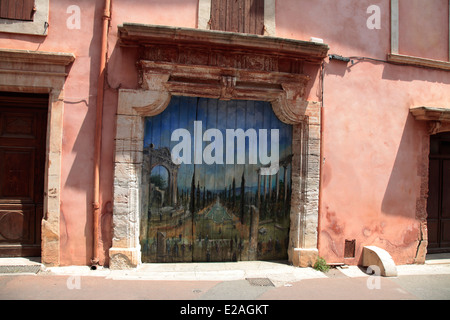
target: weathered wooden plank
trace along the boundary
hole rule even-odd
[[[9,0],[2,0],[0,3],[0,18],[7,18],[8,16],[8,12]]]
[[[24,17],[23,9],[24,1],[26,0],[16,0],[15,3],[15,18],[19,20],[25,20]]]
[[[7,19],[20,20],[29,21],[33,20],[33,16],[34,0],[2,0],[0,3],[0,18]]]
[[[33,20],[35,3],[35,0],[24,0],[23,5],[23,20]]]
[[[8,6],[7,18],[12,19],[16,19],[16,15],[15,11],[16,7],[16,2],[12,0],[10,0]]]
[[[244,33],[257,34],[262,35],[264,31],[264,0],[243,0],[239,1],[233,0],[212,0],[211,9],[211,29],[215,30]]]

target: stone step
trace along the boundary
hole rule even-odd
[[[439,253],[435,254],[427,254],[425,264],[429,265],[444,264],[449,264],[450,262],[450,253]]]
[[[42,270],[43,270],[43,266],[40,262],[40,258],[0,258],[0,274],[8,274],[27,273],[36,274]]]

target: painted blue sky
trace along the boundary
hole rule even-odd
[[[224,164],[226,153],[226,129],[255,129],[257,133],[261,129],[268,129],[268,150],[271,151],[270,138],[270,129],[279,129],[279,156],[280,160],[291,154],[292,136],[292,126],[282,123],[274,114],[270,103],[257,101],[244,101],[240,100],[226,101],[215,99],[183,97],[174,96],[165,111],[157,116],[146,118],[145,127],[144,148],[153,143],[155,149],[166,147],[172,150],[180,141],[171,141],[171,136],[173,131],[180,128],[187,129],[191,135],[191,154],[193,160],[194,132],[194,121],[202,121],[203,134],[208,129],[219,129],[223,136],[224,156]],[[250,166],[248,158],[249,146],[246,138],[246,164],[229,164],[195,165],[196,185],[199,180],[201,186],[205,186],[209,190],[223,190],[226,186],[230,186],[234,177],[236,182],[236,186],[240,186],[242,175],[245,171],[246,186],[256,187],[258,176],[256,172],[260,164]],[[178,176],[178,189],[186,189],[190,188],[194,168],[194,164],[181,164]],[[203,141],[203,149],[212,142]],[[280,168],[280,176],[283,176],[283,168]]]

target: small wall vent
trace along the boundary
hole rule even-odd
[[[355,248],[356,240],[354,239],[352,240],[345,240],[344,258],[354,258],[355,256]]]

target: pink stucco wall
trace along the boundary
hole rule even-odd
[[[422,152],[428,135],[426,125],[415,120],[409,113],[409,108],[415,106],[431,106],[450,107],[450,79],[448,71],[440,71],[409,66],[397,66],[384,62],[355,59],[353,64],[326,59],[324,65],[323,171],[322,176],[321,210],[319,216],[319,254],[329,262],[356,264],[360,262],[362,246],[376,245],[388,251],[396,263],[412,263],[416,254],[420,233],[420,223],[416,218],[416,203],[420,196],[421,170],[426,160]],[[321,37],[330,47],[330,53],[349,57],[354,56],[367,57],[384,60],[390,51],[390,1],[326,1],[292,1],[277,1],[277,36],[307,40],[311,37]],[[440,1],[440,10],[427,9],[427,19],[434,22],[416,37],[411,31],[405,34],[403,26],[412,25],[418,30],[416,16],[409,13],[405,6],[400,7],[400,49],[401,53],[448,61],[448,5],[443,7],[444,1]],[[381,10],[381,29],[368,29],[365,22],[372,15],[365,10],[372,4],[378,5]],[[356,239],[356,259],[344,259],[344,244],[346,239],[351,240]],[[310,99],[320,100],[317,77],[316,83],[310,92]],[[429,37],[419,38],[434,30],[432,37],[441,41],[434,41]],[[432,50],[423,51],[423,42]]]
[[[66,21],[71,14],[67,13],[67,8],[74,2],[66,1],[51,1],[49,16],[49,28],[47,36],[31,36],[14,34],[0,33],[0,47],[4,48],[58,52],[69,52],[75,55],[76,59],[69,72],[65,87],[64,125],[61,175],[62,179],[61,188],[61,264],[88,264],[91,254],[92,232],[91,213],[93,168],[92,164],[93,152],[93,136],[95,121],[96,77],[95,73],[98,68],[100,47],[99,40],[100,17],[102,10],[101,1],[80,1],[76,3],[81,8],[81,28],[71,30],[66,27]]]
[[[433,0],[429,1],[411,0],[409,1],[399,1],[399,14],[401,18],[399,21],[399,32],[402,35],[399,40],[399,53],[404,54],[427,58],[448,61],[449,55],[448,45],[449,37],[448,19],[449,19],[448,0]]]
[[[64,124],[61,178],[61,223],[60,227],[61,243],[60,260],[62,265],[82,265],[89,264],[92,257],[92,220],[94,135],[97,91],[97,80],[100,56],[101,19],[103,12],[104,1],[61,1],[50,1],[48,36],[41,36],[0,33],[0,48],[57,52],[69,52],[75,55],[76,59],[68,72],[65,88]],[[114,126],[117,98],[115,87],[136,87],[136,79],[134,59],[115,54],[117,25],[125,21],[141,23],[175,25],[185,27],[195,27],[197,16],[197,1],[167,0],[163,1],[153,0],[144,1],[135,1],[114,1],[110,33],[111,64],[105,95],[104,121],[103,128],[104,136],[102,148],[101,179],[101,245],[104,250],[101,254],[101,262],[104,263],[110,243],[111,235],[111,206],[113,173],[112,163],[114,139]],[[80,9],[80,29],[71,29],[67,27],[67,21],[74,13],[67,8],[75,3]]]
[[[450,108],[450,77],[448,71],[426,69],[409,66],[397,66],[383,62],[355,60],[353,65],[324,59],[323,111],[323,165],[319,220],[319,254],[329,262],[343,262],[344,239],[356,239],[356,259],[345,259],[345,263],[358,264],[363,245],[377,245],[389,251],[397,264],[413,262],[419,238],[419,222],[416,218],[416,202],[420,194],[420,170],[423,166],[423,149],[427,134],[426,125],[411,118],[409,107],[425,105]],[[65,99],[61,207],[61,261],[63,265],[88,264],[92,254],[92,221],[93,149],[101,21],[103,1],[76,1],[81,10],[81,29],[70,30],[66,27],[67,9],[74,1],[51,1],[49,34],[45,37],[0,33],[0,47],[5,48],[48,51],[70,52],[76,54],[76,61],[70,69],[65,88]],[[390,50],[390,1],[283,0],[276,2],[277,37],[307,40],[311,37],[321,37],[330,47],[330,52],[344,56],[368,57],[385,60]],[[122,1],[113,1],[111,25],[108,44],[108,66],[104,108],[101,174],[101,243],[104,250],[101,259],[104,264],[111,241],[114,130],[118,88],[137,88],[137,77],[135,66],[136,52],[131,49],[124,52],[117,45],[117,26],[125,22],[156,24],[195,28],[197,23],[198,0],[174,0]],[[426,27],[417,23],[419,16],[408,13],[407,7],[401,5],[400,13],[404,18],[400,25],[400,53],[448,61],[448,10],[426,9],[426,19],[434,22]],[[372,3],[380,7],[381,29],[369,30],[365,24],[369,16],[367,9]],[[307,70],[312,78],[308,93],[308,100],[321,101],[319,72]],[[434,0],[440,6],[445,6],[446,0]],[[411,7],[421,7],[420,1],[415,1]]]

